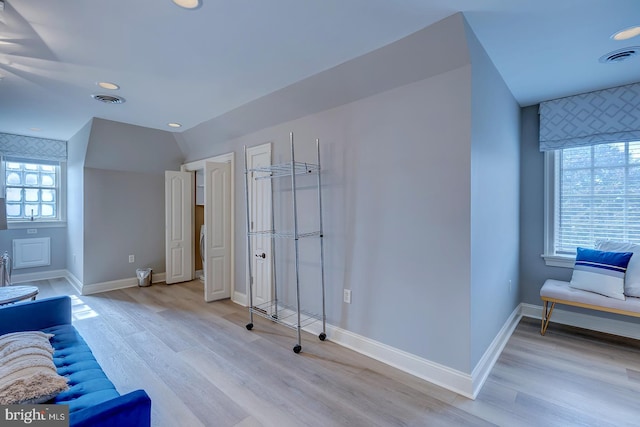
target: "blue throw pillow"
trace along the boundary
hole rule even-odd
[[[597,293],[621,300],[625,300],[624,287],[624,280],[627,266],[634,252],[608,252],[578,247],[577,254],[570,286],[574,288]]]

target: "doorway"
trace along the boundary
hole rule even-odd
[[[233,297],[234,293],[234,221],[234,153],[226,154],[182,165],[181,171],[195,177],[192,191],[195,192],[193,213],[190,217],[193,242],[191,246],[192,260],[190,267],[193,277],[197,277],[196,271],[203,276],[204,292],[204,297],[207,302]],[[201,248],[200,244],[200,225],[204,225],[204,241]]]

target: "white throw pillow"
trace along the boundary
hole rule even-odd
[[[624,284],[624,292],[626,296],[640,297],[640,245],[627,242],[619,242],[608,240],[596,240],[596,250],[612,252],[633,252],[634,254],[628,264]]]
[[[574,288],[597,293],[613,298],[621,300],[625,300],[624,287],[624,280],[625,274],[629,261],[632,257],[633,253],[629,252],[605,252],[597,250],[578,247],[572,278],[569,286]]]
[[[53,335],[35,331],[27,331],[8,334],[0,336],[0,404],[5,405],[25,403],[37,404],[45,402],[53,398],[59,393],[68,389],[67,381],[65,377],[58,375],[52,356],[54,351],[49,341]]]

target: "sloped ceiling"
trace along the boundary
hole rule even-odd
[[[612,50],[640,44],[640,40],[614,41],[609,37],[617,30],[639,24],[640,4],[637,0],[563,0],[545,1],[479,0],[333,0],[311,1],[287,0],[204,0],[201,8],[192,11],[179,8],[169,0],[112,0],[108,2],[62,0],[55,2],[39,0],[5,0],[4,12],[0,12],[0,98],[0,132],[67,140],[93,116],[168,131],[167,122],[181,122],[183,131],[299,81],[402,38],[461,10],[521,106],[548,99],[638,81],[639,58],[616,64],[600,64],[597,58]],[[91,99],[92,94],[108,92],[96,86],[99,81],[115,82],[122,88],[114,93],[127,99],[123,105],[106,105]]]

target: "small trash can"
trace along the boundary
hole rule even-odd
[[[136,273],[138,281],[138,286],[141,287],[146,287],[151,285],[151,279],[152,269],[150,268],[138,268],[140,269],[136,269]]]

